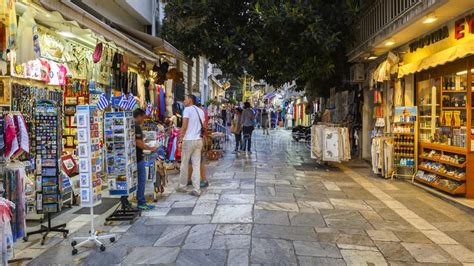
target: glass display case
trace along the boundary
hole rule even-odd
[[[422,142],[430,142],[435,139],[436,129],[439,125],[440,107],[440,78],[436,79],[431,79],[425,80],[418,82],[418,93],[419,99],[418,103],[419,115],[419,140]]]
[[[474,140],[472,136],[474,132],[472,113],[474,111],[472,98],[474,86],[472,85],[473,73],[469,70],[473,64],[474,57],[447,65],[425,71],[417,75],[417,103],[419,111],[419,147],[417,172],[413,180],[448,194],[470,197],[474,196],[472,173],[474,163],[473,156]]]

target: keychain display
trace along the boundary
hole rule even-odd
[[[37,209],[38,213],[52,213],[59,212],[61,208],[60,178],[59,171],[59,156],[61,153],[61,147],[60,138],[61,134],[59,124],[60,111],[54,102],[48,101],[38,101],[35,105],[35,133],[36,155],[36,177],[38,186],[37,189]]]

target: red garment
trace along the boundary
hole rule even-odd
[[[5,146],[4,157],[8,159],[18,150],[19,146],[18,140],[17,137],[17,131],[15,125],[14,120],[12,115],[8,115],[6,116],[5,117]]]
[[[298,105],[294,104],[293,109],[294,110],[293,113],[293,119],[296,120],[297,119],[297,115],[298,111],[297,106]]]
[[[304,110],[304,104],[302,103],[300,103],[300,119],[303,120]]]
[[[21,154],[25,153],[29,153],[29,137],[26,124],[24,118],[21,114],[14,116],[14,120],[16,131],[17,129],[17,134],[18,148],[13,155],[14,158],[18,158]]]
[[[41,60],[41,80],[45,82],[45,83],[49,83],[50,81],[50,73],[51,69],[50,65],[47,60]]]

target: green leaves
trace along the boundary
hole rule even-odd
[[[326,84],[323,86],[333,86],[343,81],[343,76],[347,69],[345,44],[349,44],[352,36],[350,29],[353,18],[353,7],[348,4],[346,0],[296,0],[292,1],[278,0],[228,0],[182,1],[169,1],[165,11],[166,15],[163,34],[166,39],[189,56],[205,55],[213,63],[217,63],[223,72],[237,77],[242,75],[244,71],[258,79],[263,79],[269,83],[277,86],[296,79],[300,85],[315,84]]]

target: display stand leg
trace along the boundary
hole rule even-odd
[[[93,206],[91,206],[90,209],[91,226],[90,231],[90,235],[85,237],[74,237],[72,243],[71,241],[72,248],[73,246],[72,255],[76,255],[78,252],[77,248],[85,245],[90,242],[92,242],[96,245],[100,247],[100,251],[104,251],[106,250],[105,246],[100,240],[104,239],[108,239],[111,241],[109,242],[114,242],[116,238],[115,234],[102,235],[101,236],[99,231],[95,229],[94,222]],[[81,241],[83,242],[77,243],[77,241]]]
[[[110,216],[106,218],[106,222],[117,221],[130,221],[130,223],[134,223],[133,222],[137,217],[141,216],[141,211],[137,209],[132,208],[131,204],[128,200],[127,196],[122,196],[120,201],[120,205],[117,208]]]
[[[30,235],[39,234],[43,234],[41,242],[41,245],[44,245],[45,241],[47,237],[50,232],[58,232],[63,233],[63,237],[66,238],[70,230],[66,229],[65,230],[66,224],[62,224],[55,226],[51,226],[51,216],[49,212],[47,215],[47,226],[41,225],[40,229],[35,231],[29,232],[28,231],[27,235],[22,239],[27,242]]]

